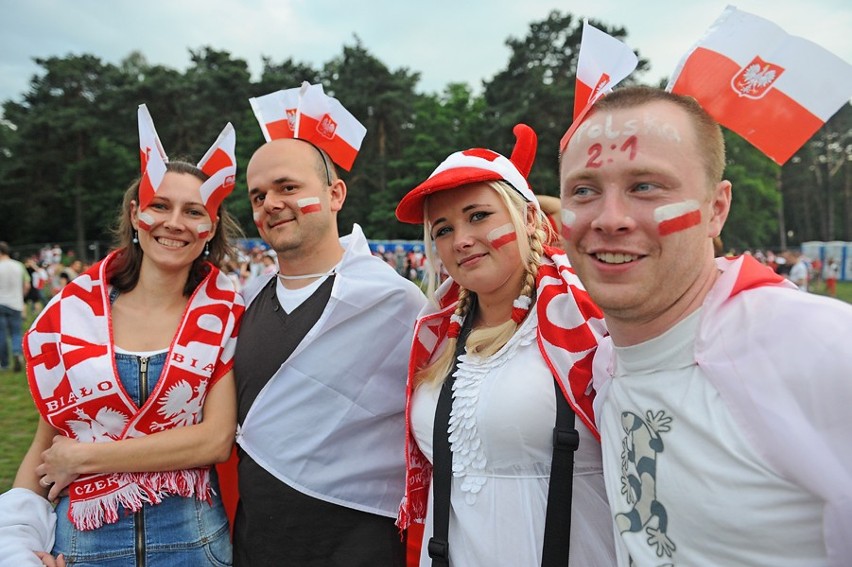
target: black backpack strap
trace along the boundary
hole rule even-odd
[[[541,567],[564,567],[568,565],[569,554],[573,483],[574,453],[579,445],[579,434],[575,427],[575,415],[564,396],[555,377],[554,384],[556,395],[556,425],[553,431],[553,452],[548,494],[545,530]]]
[[[452,389],[455,379],[453,375],[458,367],[458,357],[464,353],[466,340],[471,328],[475,310],[475,296],[471,296],[470,308],[463,324],[458,338],[452,366],[441,388],[436,409],[433,428],[433,468],[432,479],[433,501],[433,533],[428,542],[428,551],[433,567],[449,567],[449,548],[448,539],[450,508],[450,496],[452,480],[452,456],[448,433],[449,420],[452,406]]]

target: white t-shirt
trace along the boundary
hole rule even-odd
[[[603,458],[607,491],[616,527],[619,566],[638,565],[814,567],[828,565],[822,538],[822,502],[770,470],[741,434],[723,401],[694,360],[694,341],[700,317],[700,309],[660,337],[632,347],[615,348],[616,360],[615,375],[598,393],[597,418],[603,439]]]
[[[457,369],[449,431],[455,472],[452,485],[449,531],[450,564],[465,567],[538,566],[541,562],[556,410],[554,380],[536,344],[537,319],[534,309],[512,338],[500,351],[485,359],[463,356]],[[600,445],[580,420],[576,418],[575,425],[580,435],[580,444],[575,456],[570,551],[571,565],[580,567],[609,566],[614,564],[613,539],[601,468]],[[412,396],[411,427],[419,447],[428,460],[432,460],[433,426],[440,386],[428,384],[418,387]],[[433,532],[433,496],[430,490],[420,566],[431,566],[426,543]]]
[[[22,311],[24,304],[23,293],[24,283],[28,278],[25,267],[19,261],[8,258],[4,260],[0,260],[0,305],[7,307],[16,311]]]

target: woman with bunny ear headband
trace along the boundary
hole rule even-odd
[[[548,246],[554,236],[526,179],[535,157],[536,139],[532,129],[520,123],[514,130],[518,141],[510,159],[490,150],[477,148],[451,154],[426,181],[407,194],[397,207],[397,217],[404,222],[423,223],[426,252],[433,267],[437,255],[451,277],[432,293],[433,301],[419,316],[409,366],[407,417],[407,490],[397,519],[401,528],[425,522],[419,565],[568,565],[568,552],[552,541],[570,542],[571,565],[611,565],[615,562],[612,529],[604,489],[599,439],[592,414],[591,361],[599,339],[605,332],[600,312],[578,283],[562,251]],[[557,482],[553,424],[570,432],[558,416],[573,412],[579,443],[574,454],[573,497],[549,496],[550,482]],[[567,518],[552,522],[550,513],[559,508],[568,509]],[[571,484],[570,467],[562,483]],[[448,464],[439,463],[443,449]]]
[[[25,336],[24,345],[30,389],[41,416],[35,438],[18,471],[13,489],[0,497],[0,548],[13,553],[18,564],[129,565],[231,565],[232,555],[228,524],[212,465],[230,457],[235,431],[235,390],[231,368],[237,328],[244,306],[230,279],[217,268],[231,253],[230,243],[240,230],[220,203],[232,189],[235,167],[233,129],[229,124],[198,166],[180,161],[168,162],[144,104],[139,110],[142,176],[127,189],[118,220],[116,250],[70,283],[46,307]],[[54,516],[49,501],[57,503]]]

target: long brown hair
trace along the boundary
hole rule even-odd
[[[136,178],[125,192],[121,208],[117,217],[113,231],[115,249],[119,251],[110,268],[109,278],[111,284],[120,292],[126,292],[134,289],[138,282],[143,253],[140,247],[133,242],[135,232],[131,220],[131,201],[139,202],[139,187],[141,178]],[[184,289],[184,295],[189,297],[209,271],[208,262],[219,269],[229,257],[236,257],[234,242],[243,235],[242,230],[222,204],[218,211],[218,225],[213,237],[209,242],[209,255],[202,254],[193,261]],[[165,171],[191,175],[204,182],[209,177],[197,167],[185,161],[176,160],[168,163]]]

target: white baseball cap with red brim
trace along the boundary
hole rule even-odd
[[[424,221],[424,204],[427,197],[434,193],[471,184],[492,181],[505,181],[527,201],[539,208],[539,204],[527,181],[527,177],[534,161],[537,145],[537,137],[533,129],[524,124],[517,124],[513,130],[517,140],[510,159],[489,149],[475,148],[453,153],[442,162],[427,179],[404,196],[396,208],[396,216],[402,222],[421,225]]]

